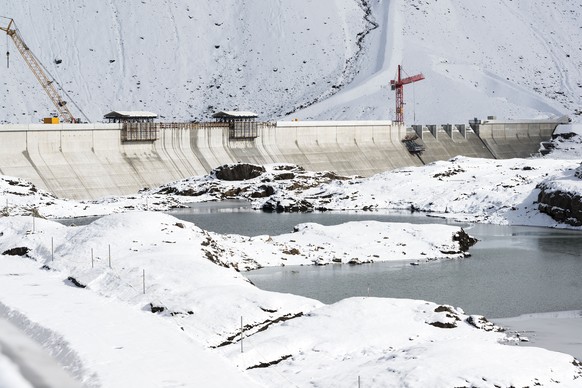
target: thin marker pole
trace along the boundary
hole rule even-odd
[[[241,353],[243,353],[244,352],[243,345],[244,332],[243,331],[243,318],[241,315],[241,342],[240,340],[241,348]]]
[[[111,246],[109,243],[108,248],[108,253],[109,251],[108,258],[109,266],[110,270],[112,268],[111,265]]]
[[[94,268],[94,259],[93,248],[91,248],[91,260],[92,268]]]
[[[35,233],[35,217],[33,213],[32,218],[33,228],[32,232]]]
[[[143,293],[144,294],[146,293],[145,284],[145,269],[143,269],[142,279]]]
[[[54,261],[54,237],[51,237],[51,261]]]

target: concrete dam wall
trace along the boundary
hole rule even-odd
[[[0,174],[24,178],[61,197],[77,199],[93,199],[109,195],[121,195],[134,193],[145,187],[152,187],[187,177],[206,174],[214,168],[224,164],[239,162],[264,164],[284,162],[298,164],[309,170],[331,170],[340,174],[369,176],[376,173],[407,166],[416,166],[461,155],[489,158],[522,157],[537,152],[540,142],[548,140],[558,123],[547,124],[548,130],[540,130],[537,121],[530,133],[523,137],[521,128],[512,135],[512,128],[505,128],[502,138],[496,131],[486,132],[487,127],[482,125],[478,130],[487,136],[483,139],[469,129],[462,134],[456,130],[422,134],[418,141],[424,148],[422,152],[411,152],[402,141],[410,134],[403,125],[385,121],[331,122],[279,122],[275,124],[259,123],[256,138],[232,139],[228,125],[170,124],[157,126],[155,139],[128,141],[121,124],[0,125]],[[519,141],[520,147],[505,147]]]

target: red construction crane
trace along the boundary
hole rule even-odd
[[[407,84],[413,83],[425,79],[424,75],[422,73],[402,79],[401,76],[402,69],[401,65],[398,65],[397,80],[391,80],[391,89],[396,91],[396,122],[404,123],[404,105],[403,86]]]

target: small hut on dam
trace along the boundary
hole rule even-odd
[[[256,113],[248,111],[220,111],[213,115],[217,122],[222,123],[227,123],[229,127],[229,139],[253,139],[258,137],[258,127],[256,119],[258,116]]]
[[[145,111],[113,111],[103,116],[105,119],[109,121],[109,123],[117,123],[121,124],[121,142],[153,142],[159,138],[159,130],[158,125],[154,123],[154,119],[157,118],[157,114]]]
[[[103,116],[110,123],[140,123],[153,122],[156,117],[157,119],[157,114],[151,112],[143,111],[113,111]]]

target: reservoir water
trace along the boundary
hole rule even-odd
[[[245,273],[259,288],[302,295],[330,303],[352,296],[371,296],[422,299],[461,307],[468,313],[481,314],[490,317],[510,317],[528,313],[573,310],[582,310],[582,232],[531,227],[487,225],[483,224],[469,225],[458,224],[480,241],[470,250],[472,257],[461,260],[447,260],[412,266],[407,262],[378,263],[354,266],[342,265],[273,267]],[[313,222],[329,225],[358,220],[375,220],[389,222],[432,223],[448,223],[443,219],[416,213],[335,212],[296,214],[273,214],[254,211],[245,204],[238,202],[196,204],[191,208],[171,211],[174,216],[194,223],[204,229],[222,233],[233,233],[251,236],[267,234],[274,235],[291,232],[295,224]]]

